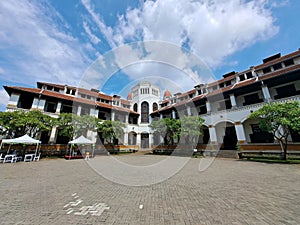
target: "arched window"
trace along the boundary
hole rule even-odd
[[[141,105],[141,123],[149,123],[149,106],[148,102],[143,102]]]
[[[136,113],[138,111],[138,107],[136,102],[133,107],[133,109]]]
[[[157,110],[158,110],[158,104],[157,103],[153,103],[153,112]]]

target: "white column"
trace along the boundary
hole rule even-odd
[[[214,126],[210,125],[209,128],[210,140],[211,144],[217,144],[217,137],[216,130]]]
[[[232,107],[232,108],[236,108],[237,104],[236,105],[236,100],[234,94],[230,94],[230,99]]]
[[[211,112],[211,105],[209,101],[207,99],[206,103],[207,113]]]
[[[187,112],[188,116],[191,116],[192,115],[191,111],[191,107],[189,106],[187,106]]]
[[[115,119],[115,112],[113,110],[111,113],[111,121],[114,121]]]
[[[246,140],[244,128],[242,124],[240,123],[242,122],[236,122],[235,124],[235,128],[238,141],[238,143],[242,144],[246,143]]]
[[[271,99],[271,98],[268,87],[266,85],[262,85],[262,90],[264,98],[268,103]]]
[[[160,114],[160,119],[163,119],[163,114]]]
[[[175,119],[176,118],[176,114],[174,110],[172,110],[172,118]]]
[[[57,134],[57,127],[56,126],[52,127],[52,128],[49,140],[50,143],[55,143],[56,142]]]
[[[62,104],[61,102],[58,102],[56,110],[56,113],[60,113],[61,108]]]
[[[79,104],[77,110],[77,115],[80,116],[81,114],[81,106]]]
[[[136,140],[136,144],[140,149],[141,147],[141,133],[137,133]]]
[[[125,122],[126,124],[129,123],[129,115],[127,113],[125,116]]]
[[[149,148],[152,148],[153,144],[153,134],[151,133],[149,133]]]
[[[124,142],[123,140],[124,145],[128,145],[128,132],[126,132],[128,131],[124,132]]]

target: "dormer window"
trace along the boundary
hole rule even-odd
[[[76,90],[74,89],[67,88],[66,93],[66,94],[75,95]]]
[[[248,79],[249,79],[253,77],[253,76],[252,72],[250,72],[246,73],[247,80]]]
[[[287,66],[294,65],[294,63],[293,59],[289,59],[289,60],[284,61],[284,64],[287,68]]]
[[[273,69],[276,70],[281,69],[282,68],[282,64],[280,63],[276,63],[278,64],[273,65]]]
[[[242,81],[246,80],[245,79],[245,78],[244,74],[243,74],[239,76],[239,80]]]
[[[265,73],[263,74],[271,72],[271,67],[267,67],[263,69],[263,73]]]

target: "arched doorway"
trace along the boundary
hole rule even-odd
[[[137,135],[137,133],[133,131],[131,131],[130,133],[129,131],[128,138],[128,145],[136,145]]]
[[[149,133],[144,132],[142,133],[141,134],[141,148],[149,148]]]
[[[149,123],[149,106],[148,102],[144,102],[146,101],[142,102],[141,107],[141,123]]]
[[[138,112],[138,107],[136,102],[133,107],[133,111]]]
[[[158,110],[158,104],[157,103],[153,103],[153,108],[152,106],[153,111],[152,109],[153,112],[157,110]]]
[[[216,125],[216,128],[218,143],[222,144],[221,145],[221,149],[226,150],[232,150],[236,149],[237,141],[237,137],[235,127],[233,123],[229,122],[221,122]]]

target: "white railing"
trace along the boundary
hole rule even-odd
[[[224,114],[231,112],[250,110],[254,110],[261,107],[266,104],[269,104],[266,102],[260,102],[262,103],[258,103],[245,106],[239,106],[234,108],[221,110],[216,112],[213,112],[205,114],[199,115],[204,117],[213,115]],[[300,95],[296,95],[298,96],[294,96],[280,99],[270,101],[273,102],[280,102],[295,101],[299,101],[300,103]]]

